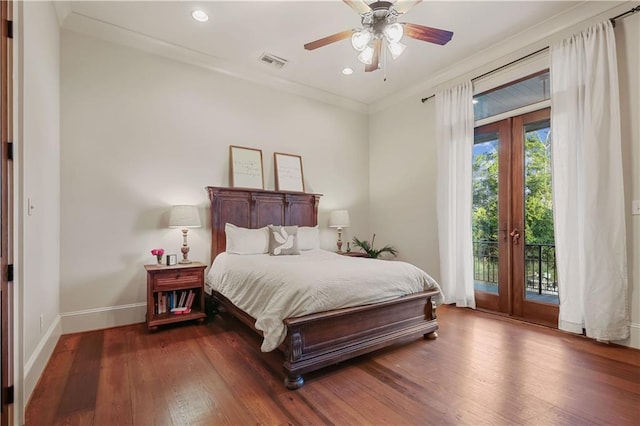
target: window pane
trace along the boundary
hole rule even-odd
[[[546,100],[550,99],[549,76],[549,71],[542,73],[494,90],[474,96],[474,116],[475,120],[479,120]]]
[[[551,179],[551,146],[550,119],[526,124],[524,128],[525,143],[524,174],[525,181],[524,190],[525,212],[525,299],[554,304],[559,304],[555,255],[555,247]]]
[[[498,156],[499,136],[496,130],[483,133],[476,132],[474,143],[472,172],[473,186],[473,203],[472,222],[474,265],[474,286],[475,290],[498,294]]]

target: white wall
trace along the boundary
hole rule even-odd
[[[370,118],[370,184],[371,228],[384,238],[379,242],[394,244],[400,249],[400,258],[408,260],[426,269],[434,278],[439,279],[439,258],[435,208],[436,196],[435,103],[433,99],[422,105],[418,96],[412,96],[372,114]],[[640,162],[639,109],[640,42],[639,13],[619,21],[616,30],[620,73],[620,89],[623,114],[622,123],[624,149],[627,154],[624,166],[628,211],[631,211],[631,199],[640,200],[640,173],[637,166]],[[621,344],[640,348],[640,216],[629,215],[628,223],[630,286],[632,337]],[[573,28],[568,28],[536,43],[543,46],[577,31],[587,25],[583,23]],[[623,5],[618,11],[591,18],[593,22],[610,17],[627,10],[629,6]],[[535,40],[524,37],[521,48],[529,52],[538,50],[527,45]],[[503,59],[483,65],[484,70],[494,68],[508,62]],[[450,79],[461,81],[460,75],[451,72]],[[503,51],[504,55],[513,55],[513,51]],[[463,64],[459,64],[461,70],[469,69]],[[484,73],[471,71],[471,76]]]
[[[243,81],[232,77],[137,50],[63,30],[61,58],[61,201],[61,305],[63,332],[69,332],[144,321],[146,297],[146,278],[143,265],[155,261],[149,251],[161,246],[168,253],[178,253],[182,240],[180,231],[167,228],[170,205],[183,203],[198,205],[205,227],[189,231],[190,259],[210,264],[210,224],[205,186],[229,186],[229,144],[262,149],[266,189],[274,189],[273,151],[302,155],[306,191],[325,194],[320,201],[320,221],[323,248],[335,248],[335,233],[326,227],[329,209],[344,208],[350,209],[352,224],[345,238],[368,231],[368,116]]]
[[[16,66],[22,73],[17,73],[16,114],[18,122],[16,128],[16,148],[19,156],[15,162],[16,185],[14,198],[17,248],[15,254],[18,267],[18,278],[16,284],[22,293],[18,298],[20,317],[15,318],[18,326],[22,327],[23,353],[16,357],[15,363],[23,363],[24,384],[22,396],[28,398],[59,337],[60,288],[59,284],[60,266],[60,121],[59,71],[60,43],[58,23],[53,5],[49,2],[25,2],[18,4],[17,16],[23,18],[19,21],[16,43],[18,58]],[[28,215],[28,199],[34,207]],[[16,386],[20,392],[20,378],[18,374]],[[23,417],[19,409],[17,422]]]
[[[435,111],[434,102],[423,104],[415,97],[387,110],[373,114],[370,119],[370,211],[371,233],[376,232],[376,246],[391,244],[399,250],[398,259],[408,261],[437,276],[439,258],[437,240],[437,225],[435,205],[436,187],[434,183],[436,178]]]

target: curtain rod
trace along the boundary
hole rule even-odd
[[[486,72],[482,74],[471,79],[472,82],[486,76],[496,72],[517,63],[537,54],[549,49],[549,46],[545,46],[545,47],[528,54],[496,68]],[[435,97],[435,94],[421,99],[422,104],[423,103],[432,98]]]
[[[498,71],[519,62],[544,51],[550,48],[547,46],[528,54],[522,57],[489,71],[482,74],[471,79],[471,81],[474,81]],[[615,28],[615,21],[622,18],[632,14],[640,11],[640,5],[633,8],[610,19],[610,21]],[[421,99],[422,104],[436,95],[434,94],[427,97]]]
[[[610,19],[610,21],[615,28],[615,21],[622,18],[640,11],[640,5],[639,5],[635,7]]]

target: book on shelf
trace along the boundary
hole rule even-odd
[[[195,295],[195,292],[192,290],[190,290],[187,298],[186,305],[185,305],[187,308],[191,308]]]
[[[196,291],[192,290],[182,290],[180,291],[173,291],[159,292],[154,295],[154,312],[157,314],[165,314],[170,312],[175,313],[186,313],[190,312],[193,303],[196,296]]]

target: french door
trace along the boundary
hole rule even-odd
[[[558,297],[551,188],[550,110],[547,108],[482,126],[476,128],[473,155],[473,230],[474,276],[476,304],[478,308],[492,311],[551,326],[557,326],[558,306]]]

